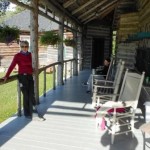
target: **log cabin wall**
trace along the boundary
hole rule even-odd
[[[148,36],[149,34],[149,37],[147,38],[143,35],[143,37],[139,40],[137,41],[138,45],[136,61],[136,66],[137,68],[140,72],[145,71],[145,77],[146,79],[148,76],[149,81],[148,86],[150,85],[150,8],[149,10],[150,6],[150,1],[148,0],[144,0],[140,1],[140,0],[138,1],[139,17],[139,31],[142,33],[147,33]]]
[[[7,45],[4,43],[0,43],[0,67],[3,68],[8,68],[8,67],[10,64],[12,60],[14,55],[19,52],[19,48],[20,49],[18,44],[16,43],[12,43],[11,45]]]
[[[20,50],[19,44],[15,43],[11,43],[10,45],[6,45],[5,43],[0,43],[0,66],[1,68],[5,68],[7,69],[12,61],[13,58],[15,54],[19,52]],[[47,48],[43,46],[39,46],[39,65],[42,66],[48,64],[46,63],[47,53]]]
[[[128,35],[132,35],[138,32],[150,32],[150,1],[148,0],[137,0],[137,12],[134,12],[126,14],[121,15],[120,18],[119,27],[117,33],[117,42],[124,42],[128,37]],[[144,40],[140,40],[137,42],[139,47],[148,47],[150,46],[149,39],[142,39]]]
[[[97,37],[98,38],[104,38],[104,58],[109,56],[111,55],[110,52],[111,38],[110,34],[111,36],[111,31],[109,27],[107,27],[96,25],[98,26],[87,26],[86,32],[84,36],[83,43],[83,68],[86,69],[91,69],[92,62],[92,58],[93,38]]]
[[[120,42],[124,42],[128,37],[128,35],[130,35],[134,34],[138,32],[139,28],[138,25],[139,27],[139,13],[137,12],[132,12],[134,13],[129,13],[120,15],[119,28],[117,34],[117,41]]]
[[[149,10],[150,6],[150,1],[148,0],[143,0],[143,2],[140,2],[139,0],[139,6],[138,4],[139,10],[139,31],[142,32],[150,32],[150,8]],[[149,48],[150,46],[150,39],[144,39],[140,41],[139,42],[138,48],[139,47],[144,47]]]
[[[136,69],[141,72],[144,71],[146,72],[146,76],[150,76],[150,38],[144,38],[144,37],[139,40],[127,42],[128,36],[144,32],[145,33],[150,33],[150,1],[148,0],[138,0],[137,3],[137,12],[134,12],[126,14],[121,15],[120,20],[119,28],[117,34],[117,47],[116,52],[117,60],[121,58],[126,61],[126,66],[127,68]],[[128,60],[130,59],[131,61]]]
[[[135,69],[136,58],[136,54],[137,44],[133,42],[129,43],[122,43],[124,42],[120,43],[117,45],[117,48],[116,59],[117,63],[120,59],[124,61],[125,61],[125,68],[131,69]]]
[[[0,67],[8,68],[12,60],[14,55],[20,51],[19,45],[16,43],[12,43],[11,45],[7,45],[4,43],[0,43]],[[56,62],[58,58],[58,48],[54,46],[41,46],[40,44],[39,49],[39,65],[42,66],[48,65],[48,64]],[[73,57],[73,48],[68,46],[64,46],[64,58],[65,60],[70,59],[74,58]]]
[[[127,36],[137,33],[139,29],[138,27],[139,21],[139,16],[138,12],[131,12],[133,13],[124,14],[120,16],[119,29],[117,33],[117,44],[116,49],[117,47],[116,54],[116,60],[118,63],[119,59],[122,59],[124,62],[125,60],[125,68],[131,69],[135,69],[135,68],[136,59],[135,61],[137,45],[135,42],[131,42],[129,43],[124,41],[129,37]]]
[[[11,43],[10,45],[6,45],[5,43],[0,43],[0,70],[6,70],[9,66],[15,54],[19,52],[20,50],[19,44],[15,43]],[[39,44],[39,53],[38,51],[39,59],[39,66],[44,66],[58,61],[58,48],[55,46],[50,46],[52,45],[47,46],[43,46]],[[74,58],[73,57],[73,48],[68,46],[65,46],[64,44],[64,58],[65,60],[70,59]],[[17,67],[16,68],[17,70]]]

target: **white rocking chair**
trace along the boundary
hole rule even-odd
[[[115,135],[122,134],[130,132],[132,132],[132,137],[134,137],[134,133],[133,135],[134,129],[134,122],[135,112],[137,107],[138,101],[140,94],[144,78],[145,73],[143,71],[142,75],[141,75],[137,73],[129,72],[127,71],[124,77],[124,78],[120,92],[120,94],[118,94],[118,99],[115,100],[117,101],[109,101],[103,104],[97,113],[96,122],[97,126],[99,126],[101,122],[102,121],[106,123],[106,126],[111,134],[111,142],[113,145]],[[118,128],[122,128],[123,129],[118,132],[116,129]],[[113,97],[113,94],[108,96],[111,98]],[[104,99],[103,94],[100,98]],[[109,121],[109,125],[108,123]]]
[[[108,94],[112,94],[113,93],[114,95],[112,99],[113,100],[117,99],[116,98],[115,94],[117,94],[119,90],[121,81],[123,75],[124,67],[125,62],[121,60],[120,60],[117,66],[116,73],[115,72],[115,77],[114,81],[110,81],[96,80],[96,82],[93,86],[94,92],[93,91],[92,104],[93,106],[98,107],[102,104],[100,103],[104,103],[106,100],[106,98]],[[98,97],[102,95],[106,95],[105,97],[105,101],[101,100],[103,99],[98,99],[100,98]],[[109,97],[108,100],[110,100]]]
[[[113,73],[114,61],[115,61],[113,56],[112,55],[111,60],[108,71],[107,70],[107,75],[105,75],[106,79],[105,77],[105,81],[110,80],[112,79]],[[92,74],[91,79],[92,77],[92,83],[91,88],[92,86],[92,93],[93,91],[93,85],[95,81],[95,79],[96,79],[100,77],[104,77],[104,75]]]

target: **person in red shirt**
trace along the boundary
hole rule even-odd
[[[10,75],[15,66],[18,65],[18,78],[20,85],[21,90],[23,94],[23,102],[24,116],[27,118],[31,118],[32,120],[33,106],[36,106],[36,104],[34,92],[34,82],[32,74],[33,74],[32,61],[32,57],[30,52],[28,52],[29,47],[29,43],[26,41],[21,41],[20,44],[21,51],[15,55],[10,66],[9,67],[6,73],[7,74],[3,77],[5,83],[7,79]]]

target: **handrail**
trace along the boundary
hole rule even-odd
[[[38,69],[38,73],[40,74],[40,73],[48,68],[49,68],[56,65],[61,64],[61,62],[57,62],[50,64],[41,68]]]
[[[56,62],[43,67],[38,69],[38,73],[40,74],[40,73],[48,68],[52,67],[52,66],[56,65],[67,62],[75,60],[76,59],[68,59],[70,60],[65,60],[61,62]]]
[[[1,77],[0,81],[0,85],[3,84],[11,82],[15,80],[16,80],[18,75],[16,74],[17,75],[13,75],[8,78],[6,82],[4,82],[4,81]]]

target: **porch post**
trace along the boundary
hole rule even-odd
[[[34,74],[34,88],[36,103],[39,104],[39,85],[38,70],[38,0],[32,0],[31,3],[31,7],[34,8],[30,10],[30,48],[32,55],[32,65],[35,71]]]
[[[59,43],[58,46],[58,61],[59,61],[62,63],[58,65],[57,76],[58,85],[63,85],[64,84],[63,81],[63,70],[64,66],[63,61],[64,60],[63,53],[64,49],[63,45],[63,41]],[[63,16],[59,18],[59,19],[61,23],[59,26],[59,34],[61,38],[61,40],[63,40],[64,28],[64,17]]]
[[[77,42],[77,32],[75,31],[73,31],[73,38],[76,44],[74,48],[73,49],[73,57],[75,60],[73,62],[73,75],[76,76],[78,75],[78,59],[77,61],[78,57]]]

